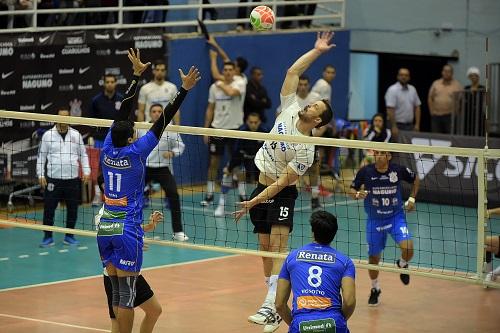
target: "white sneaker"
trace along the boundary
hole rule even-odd
[[[172,238],[175,242],[176,241],[184,242],[189,240],[189,237],[183,232],[175,232]]]
[[[268,323],[272,323],[275,319],[275,314],[276,312],[275,308],[269,305],[265,304],[263,304],[256,314],[252,315],[248,317],[248,321],[255,324],[262,325],[267,325]]]
[[[214,212],[214,216],[217,217],[224,217],[225,215],[225,209],[224,205],[218,205],[215,211]]]
[[[275,313],[274,314],[274,320],[271,322],[265,325],[263,331],[265,333],[272,333],[278,329],[282,320],[281,316],[279,314]]]

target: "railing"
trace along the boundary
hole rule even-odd
[[[118,7],[70,8],[41,9],[36,6],[38,1],[34,0],[32,9],[0,11],[0,17],[6,16],[10,19],[7,28],[0,29],[0,33],[75,30],[106,29],[114,28],[119,29],[153,27],[185,27],[187,31],[199,30],[197,19],[203,20],[203,11],[213,9],[236,9],[242,7],[254,7],[260,5],[268,5],[276,14],[276,22],[273,28],[274,31],[279,28],[278,23],[309,20],[313,20],[320,25],[327,25],[342,29],[345,24],[345,0],[296,0],[291,1],[277,0],[258,2],[232,2],[213,4],[203,4],[201,0],[194,0],[192,4],[179,4],[160,6],[124,6],[124,0],[118,0]],[[116,13],[116,22],[107,24],[85,24],[66,26],[40,26],[38,18],[42,15],[87,14]],[[170,12],[188,11],[188,15],[191,19],[170,20],[164,22],[146,23],[128,23],[124,14],[151,11],[161,11],[161,10]],[[284,6],[317,5],[314,15],[282,16],[281,11]],[[250,23],[248,18],[222,18],[215,20],[204,20],[206,25],[223,27],[229,25]],[[13,23],[15,16],[30,16],[28,27],[14,28]]]

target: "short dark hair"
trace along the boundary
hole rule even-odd
[[[315,241],[320,244],[327,245],[331,243],[335,237],[338,229],[337,218],[332,214],[326,211],[317,211],[312,214],[310,218],[310,222]]]
[[[134,131],[134,123],[129,120],[122,120],[120,121],[115,121],[111,129],[111,136],[113,145],[115,148],[124,147],[128,144],[128,139],[133,137]]]
[[[255,116],[259,118],[260,119],[261,119],[261,115],[259,113],[255,112],[250,112],[247,116],[247,118],[251,116]]]
[[[116,83],[117,79],[117,78],[115,74],[109,73],[105,73],[103,77],[104,81],[107,78],[113,78],[115,81]]]
[[[454,67],[450,64],[448,63],[444,65],[443,68],[444,70],[445,67],[449,67],[452,72],[454,72]]]
[[[62,111],[68,111],[66,112],[70,113],[70,107],[64,106],[59,106],[57,109],[57,113],[61,112]]]
[[[310,81],[310,80],[308,76],[304,74],[302,74],[301,76],[300,74],[299,81],[304,80],[308,81],[309,83]]]
[[[252,74],[256,71],[258,70],[262,71],[262,69],[260,67],[256,66],[255,66],[250,69],[250,73]]]
[[[336,71],[336,69],[333,65],[329,64],[328,64],[323,68],[323,72],[324,71],[330,68]]]
[[[159,103],[155,103],[151,105],[149,109],[150,112],[153,108],[153,107],[157,107],[159,106],[163,111],[163,105]]]
[[[164,60],[162,59],[158,59],[154,61],[153,64],[153,70],[156,66],[160,65],[164,65],[166,68],[166,64]]]
[[[328,124],[332,120],[333,116],[333,110],[330,104],[327,99],[322,99],[321,101],[325,104],[326,108],[320,116],[321,120],[322,119],[321,123],[316,126],[316,128],[318,128]]]
[[[233,66],[231,67],[235,68],[235,64],[234,63],[230,61],[225,61],[227,62],[224,62],[223,66]]]
[[[240,72],[242,73],[246,70],[248,66],[248,62],[245,58],[241,57],[237,57],[235,60],[236,65],[240,68]]]

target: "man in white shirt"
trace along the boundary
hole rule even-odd
[[[243,80],[234,80],[235,67],[232,62],[225,62],[223,72],[224,80],[216,82],[210,86],[208,105],[206,113],[205,124],[205,128],[228,129],[237,130],[243,123],[243,104],[245,99],[246,85]],[[229,138],[215,137],[204,137],[204,142],[208,144],[210,157],[207,181],[207,191],[205,199],[200,202],[201,206],[207,206],[214,201],[214,191],[218,168],[225,151],[227,149],[230,160],[233,149],[234,140]],[[219,199],[219,206],[224,206],[225,202],[225,198],[222,194]],[[212,53],[216,51],[209,51]]]
[[[177,88],[175,84],[165,80],[166,76],[166,63],[162,60],[156,60],[153,65],[153,80],[140,88],[138,100],[138,116],[137,114],[138,121],[144,121],[149,122],[151,121],[149,113],[145,111],[150,109],[151,105],[155,104],[159,104],[165,107],[168,103],[171,100],[177,95]],[[174,124],[180,125],[180,112],[177,112],[173,119]]]
[[[248,66],[248,62],[245,58],[240,56],[236,57],[234,61],[232,61],[223,48],[221,48],[213,36],[210,36],[210,39],[206,42],[215,49],[216,53],[210,53],[211,74],[214,81],[220,80],[224,80],[223,75],[219,70],[217,63],[217,55],[219,55],[224,63],[233,62],[235,66],[235,71],[234,80],[243,80],[246,86],[248,82],[248,77],[244,73]]]
[[[260,251],[285,252],[287,248],[288,237],[293,227],[294,206],[298,193],[295,185],[299,177],[304,174],[314,161],[314,144],[300,144],[277,141],[266,140],[254,159],[255,163],[260,172],[258,185],[252,194],[250,200],[241,203],[242,208],[233,214],[237,221],[249,211],[254,228],[254,233],[258,234]],[[296,94],[299,78],[318,57],[332,48],[335,44],[330,44],[334,32],[325,32],[318,35],[314,48],[303,55],[288,69],[280,94],[282,111],[277,118],[274,126],[270,133],[275,134],[308,137],[312,135],[312,130],[328,124],[334,116],[330,105],[327,101],[321,100],[301,108],[298,103]],[[279,326],[281,319],[276,313],[275,302],[277,282],[282,263],[282,259],[273,259],[265,257],[263,261],[265,279],[269,286],[266,298],[258,312],[247,319],[251,322],[264,325],[264,332],[274,332]]]
[[[319,199],[320,190],[319,183],[320,164],[319,157],[320,153],[319,151],[319,147],[315,147],[315,157],[314,164],[310,167],[308,171],[309,177],[309,181],[311,188],[311,209],[314,211],[321,209],[321,205]],[[302,109],[306,106],[315,102],[322,100],[321,96],[317,93],[310,90],[310,82],[309,77],[305,75],[301,75],[299,78],[299,82],[297,88],[296,96],[298,105]],[[277,109],[277,114],[281,113],[281,105]],[[313,131],[313,135],[316,136],[317,131]]]
[[[179,156],[184,152],[185,146],[180,135],[174,132],[164,131],[157,146],[153,150],[148,157],[146,163],[146,172],[145,183],[147,184],[152,181],[158,182],[165,193],[165,198],[168,202],[171,213],[173,236],[173,240],[182,241],[186,241],[189,239],[183,231],[181,215],[181,204],[175,179],[173,175],[173,164],[172,159]],[[164,107],[160,104],[152,104],[149,111],[151,122],[155,122],[161,115]],[[148,131],[144,129],[138,130],[138,137],[144,136]]]
[[[421,111],[420,107],[421,103],[415,87],[408,83],[410,79],[410,71],[406,68],[400,68],[397,77],[398,82],[390,86],[387,91],[385,97],[388,119],[389,125],[390,123],[392,135],[397,137],[399,130],[413,131],[419,131],[420,127]]]
[[[332,93],[332,89],[331,85],[336,76],[336,68],[332,65],[326,65],[323,70],[322,77],[314,84],[312,88],[312,92],[314,92],[321,96],[319,97],[328,101],[332,100],[331,99]]]
[[[53,128],[45,132],[42,137],[37,160],[37,173],[40,185],[44,191],[44,205],[43,224],[52,226],[54,223],[54,215],[59,201],[65,200],[67,214],[66,223],[66,227],[73,229],[76,223],[81,191],[81,182],[79,176],[80,165],[81,163],[83,174],[83,179],[86,184],[89,180],[91,171],[88,158],[81,134],[67,124],[57,123]],[[44,231],[44,238],[39,247],[47,247],[55,245],[51,231]],[[72,234],[66,234],[64,240],[64,244],[69,245],[77,245],[78,243]],[[58,115],[63,116],[70,116],[69,110],[63,108],[58,111]],[[45,167],[46,162],[46,172]]]

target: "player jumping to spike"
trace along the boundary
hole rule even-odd
[[[301,144],[267,140],[256,154],[255,163],[260,172],[258,187],[253,192],[249,201],[242,202],[240,210],[234,213],[237,221],[249,211],[254,228],[254,233],[258,234],[259,250],[274,252],[286,252],[289,234],[292,230],[295,201],[298,195],[296,184],[299,177],[304,174],[314,161],[314,144]],[[309,137],[314,128],[318,128],[329,123],[333,116],[332,108],[326,100],[321,100],[300,108],[297,102],[296,92],[300,77],[319,56],[333,48],[335,44],[330,44],[333,37],[333,32],[318,33],[314,48],[303,55],[288,69],[280,93],[282,111],[276,120],[273,128],[270,133],[275,134]],[[274,332],[279,326],[281,319],[276,312],[275,301],[278,276],[283,260],[263,257],[264,274],[268,285],[268,292],[263,304],[256,314],[249,317],[249,321],[258,324],[265,325],[264,332]]]

